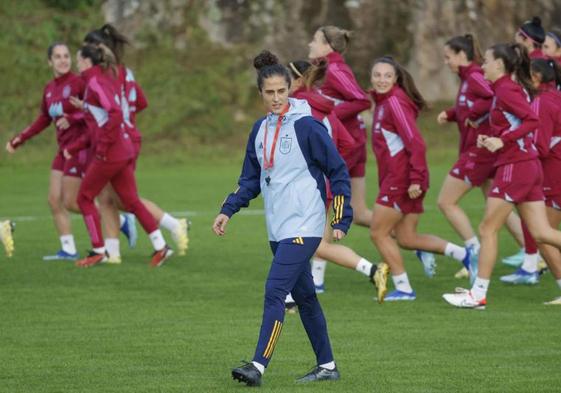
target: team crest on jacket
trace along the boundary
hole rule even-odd
[[[378,115],[378,119],[380,122],[383,118],[384,114],[384,107],[382,107],[379,110]]]
[[[293,139],[287,136],[283,136],[285,137],[281,137],[280,141],[280,145],[279,149],[282,154],[288,154],[291,150],[292,140]]]
[[[69,97],[71,93],[71,87],[68,85],[66,85],[63,90],[63,98],[65,98],[65,99]]]

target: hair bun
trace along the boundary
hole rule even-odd
[[[254,58],[253,64],[256,69],[259,70],[265,67],[274,65],[279,64],[279,59],[274,54],[267,50],[263,50],[261,53]]]
[[[534,16],[531,21],[532,24],[538,27],[540,27],[542,26],[542,22],[540,17],[536,16]]]

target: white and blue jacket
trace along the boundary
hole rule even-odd
[[[265,132],[267,132],[267,156],[270,157],[278,115],[270,113],[266,118],[259,119],[254,125],[248,141],[242,172],[238,182],[238,189],[227,197],[220,212],[230,217],[243,207],[247,207],[252,199],[262,192],[264,200],[267,228],[270,242],[297,237],[323,237],[325,225],[326,183],[324,175],[329,179],[334,199],[333,203],[334,217],[331,223],[332,227],[347,232],[352,221],[352,209],[350,205],[350,178],[345,164],[336,149],[324,125],[311,116],[311,109],[306,101],[290,98],[289,103],[290,107],[282,122],[276,148],[273,169],[263,170],[263,148]],[[267,122],[270,129],[265,130]]]

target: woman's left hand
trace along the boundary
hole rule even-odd
[[[338,241],[344,238],[346,234],[342,231],[338,229],[334,229],[333,232],[333,239],[334,241]]]
[[[415,199],[421,196],[423,192],[420,185],[418,184],[411,184],[408,189],[408,194],[411,199]]]
[[[495,137],[487,137],[483,142],[483,146],[492,152],[495,152],[500,149],[504,146],[504,142],[499,138]]]

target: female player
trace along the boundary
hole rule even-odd
[[[268,115],[256,122],[250,135],[238,189],[227,197],[213,225],[214,232],[220,236],[224,235],[229,218],[242,207],[247,207],[250,201],[262,192],[264,200],[268,233],[274,256],[265,287],[265,298],[263,318],[258,342],[253,361],[232,370],[232,378],[251,386],[260,385],[263,373],[270,360],[282,330],[285,312],[284,303],[286,295],[291,291],[300,311],[300,316],[316,355],[317,367],[297,381],[302,382],[339,379],[339,374],[334,361],[327,331],[326,321],[315,292],[309,261],[319,245],[325,228],[325,207],[326,199],[324,174],[329,179],[334,198],[333,238],[339,240],[344,237],[352,221],[352,210],[350,206],[350,184],[347,169],[323,125],[311,116],[310,108],[306,101],[288,98],[291,80],[288,70],[268,50],[255,57],[254,64],[258,71],[257,84]]]
[[[102,44],[98,46],[84,45],[78,54],[78,66],[86,83],[84,97],[85,119],[89,132],[64,150],[65,157],[69,159],[78,151],[87,146],[91,148],[93,156],[84,176],[78,195],[78,203],[92,242],[93,249],[87,257],[77,262],[77,266],[90,267],[103,261],[106,255],[99,214],[94,202],[95,198],[108,183],[112,185],[128,211],[133,212],[149,236],[155,251],[151,260],[151,266],[160,266],[173,253],[166,244],[156,222],[138,198],[134,173],[134,153],[132,143],[123,124],[123,116],[120,104],[120,94],[121,86],[116,74],[116,62],[112,52]]]
[[[438,198],[438,205],[452,226],[465,242],[466,247],[471,248],[477,255],[479,251],[480,244],[468,217],[458,204],[462,197],[474,187],[481,187],[485,196],[495,171],[494,163],[495,155],[487,150],[477,148],[477,135],[482,134],[488,135],[490,127],[488,118],[493,96],[493,92],[488,81],[484,79],[480,65],[482,58],[477,41],[473,35],[467,34],[454,37],[447,41],[444,47],[445,62],[452,71],[459,75],[461,82],[454,107],[440,113],[437,118],[439,125],[448,122],[457,122],[460,133],[460,139],[459,158],[445,179]],[[519,242],[523,245],[523,240],[519,218],[513,213],[507,222],[507,227]]]
[[[135,169],[141,148],[141,135],[136,125],[136,115],[148,106],[147,100],[140,86],[135,79],[132,71],[124,65],[123,60],[125,46],[129,43],[126,37],[110,24],[106,24],[99,29],[89,32],[84,39],[85,43],[95,45],[103,44],[111,49],[118,63],[118,75],[121,85],[121,101],[124,119],[124,123],[133,142],[135,154]],[[121,226],[118,211],[125,208],[110,185],[101,193],[99,200],[106,238],[107,251],[109,255],[108,262],[120,263],[119,227]],[[142,198],[140,199],[154,217],[160,226],[170,231],[173,239],[177,245],[179,255],[185,255],[189,243],[188,232],[188,221],[184,218],[178,219],[165,212],[152,201]]]
[[[469,269],[473,265],[470,261],[474,255],[470,248],[464,248],[434,236],[416,233],[420,215],[423,211],[423,201],[429,185],[429,175],[426,160],[426,150],[425,143],[416,125],[416,118],[419,112],[426,104],[409,73],[391,57],[387,56],[375,60],[371,73],[372,94],[376,104],[373,120],[372,142],[378,165],[379,183],[379,192],[375,205],[370,229],[371,237],[383,259],[390,267],[395,289],[386,296],[386,301],[416,300],[416,294],[410,284],[398,246],[407,249],[428,251],[449,256],[461,262]]]
[[[309,45],[309,58],[313,60],[326,59],[328,63],[327,73],[320,90],[321,94],[332,100],[335,104],[335,113],[355,140],[355,148],[347,154],[343,153],[351,177],[353,217],[354,223],[367,227],[370,223],[372,213],[367,206],[365,196],[366,191],[365,180],[365,168],[367,155],[366,144],[366,129],[360,113],[370,108],[371,103],[368,97],[358,84],[351,69],[345,62],[343,55],[350,41],[350,32],[335,26],[323,26],[316,31]]]
[[[287,64],[292,77],[291,96],[298,99],[306,100],[311,108],[313,117],[324,123],[337,148],[340,153],[353,145],[353,140],[344,126],[339,120],[333,111],[334,103],[317,92],[316,87],[323,80],[326,70],[326,63],[321,63],[314,65],[306,61],[295,61]],[[331,229],[326,225],[326,230],[313,260],[318,256],[322,260],[328,260],[346,268],[355,270],[369,278],[378,290],[378,300],[382,303],[387,289],[386,282],[389,271],[387,264],[383,263],[376,265],[357,254],[349,248],[341,245],[331,243]],[[324,274],[318,274],[317,270],[311,269],[317,294],[324,290]],[[328,189],[327,215],[329,215],[329,207],[333,200]]]
[[[7,257],[10,258],[15,250],[15,245],[13,237],[14,223],[8,219],[4,221],[0,221],[0,242],[3,244]]]
[[[561,221],[561,187],[559,183],[561,164],[561,117],[561,94],[556,88],[561,82],[561,70],[554,60],[534,59],[531,63],[531,72],[532,82],[536,92],[531,105],[539,120],[539,126],[534,137],[534,141],[538,151],[543,171],[543,190],[545,195],[546,211],[547,217],[552,228],[558,228]],[[502,276],[500,281],[511,284],[537,284],[539,280],[539,273],[536,266],[529,266],[522,265],[513,274]],[[558,248],[542,243],[539,247],[541,255],[544,257],[554,276],[561,286],[561,254]]]
[[[529,55],[530,59],[547,58],[542,51],[542,46],[545,40],[545,31],[541,23],[541,19],[535,15],[532,19],[523,23],[515,34],[515,42],[525,47]]]
[[[71,71],[71,58],[68,46],[61,42],[55,42],[47,49],[48,63],[53,71],[54,79],[49,82],[44,89],[40,112],[36,119],[33,123],[7,143],[6,150],[11,154],[27,141],[45,130],[51,123],[55,123],[58,148],[57,153],[51,165],[51,169],[48,200],[56,228],[60,238],[61,250],[53,255],[45,256],[43,260],[74,260],[79,257],[76,248],[74,238],[72,234],[69,209],[76,211],[76,199],[85,167],[86,155],[85,151],[77,153],[72,159],[66,159],[63,155],[63,149],[83,134],[85,129],[81,112],[72,105],[70,101],[71,96],[82,97],[84,89],[84,84],[81,78]]]
[[[496,163],[497,169],[486,204],[485,216],[480,225],[481,246],[477,276],[471,290],[442,295],[449,304],[463,308],[484,309],[486,305],[486,296],[498,249],[497,234],[515,205],[532,235],[538,243],[545,243],[561,249],[561,232],[551,227],[547,218],[542,187],[543,176],[542,169],[534,143],[534,134],[539,125],[538,118],[530,106],[526,92],[533,93],[534,89],[530,75],[530,60],[525,48],[519,44],[497,44],[486,50],[483,68],[486,78],[492,82],[495,98],[490,114],[492,131],[489,136],[479,135],[478,145],[498,154]]]
[[[561,65],[561,30],[554,28],[546,34],[544,43],[542,48],[544,55],[556,61],[558,65]]]

